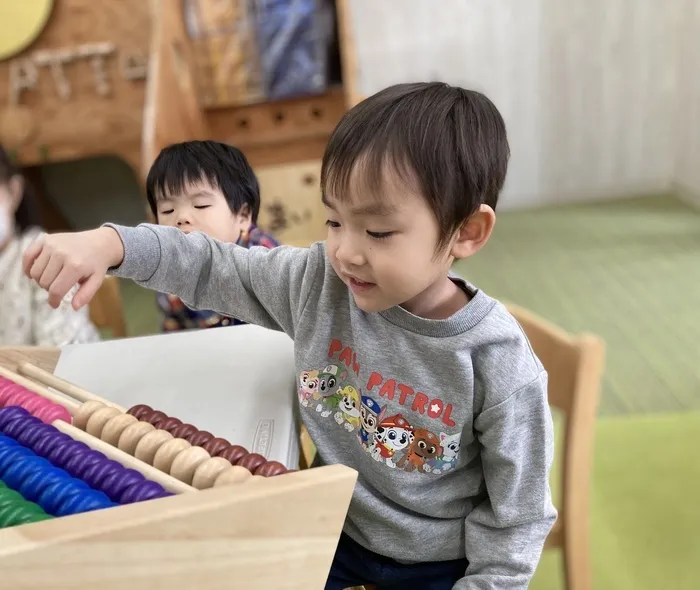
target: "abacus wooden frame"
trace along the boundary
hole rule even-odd
[[[295,472],[230,487],[217,488],[0,530],[0,587],[54,590],[69,588],[99,588],[103,590],[143,590],[155,588],[196,588],[200,590],[227,588],[264,589],[323,588],[351,498],[357,475],[351,468],[337,465]],[[0,348],[0,365],[14,371],[20,362],[27,361],[53,372],[59,353],[57,348]]]

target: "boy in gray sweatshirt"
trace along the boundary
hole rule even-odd
[[[209,309],[287,333],[294,341],[301,416],[317,448],[320,464],[343,463],[360,474],[326,587],[331,590],[372,583],[379,589],[526,589],[556,516],[547,482],[553,453],[552,421],[547,402],[547,376],[519,325],[501,304],[465,280],[449,274],[453,261],[474,255],[487,241],[495,223],[495,207],[505,178],[509,153],[504,122],[494,105],[481,94],[437,82],[391,86],[360,103],[344,116],[329,140],[322,164],[321,186],[328,217],[328,240],[305,248],[247,249],[180,229],[145,224],[135,228],[110,225],[88,232],[44,236],[25,252],[25,272],[50,292],[50,301],[57,303],[77,281],[82,285],[72,302],[77,309],[89,301],[107,272],[132,279],[145,287],[177,295],[192,308]]]

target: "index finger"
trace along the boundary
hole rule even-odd
[[[34,262],[41,253],[43,245],[43,233],[28,246],[23,255],[23,268],[25,275],[29,278],[31,278],[30,271]]]

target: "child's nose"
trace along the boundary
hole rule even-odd
[[[349,239],[343,239],[340,243],[336,252],[336,256],[343,265],[352,266],[362,266],[364,263],[364,256],[361,249]]]
[[[191,224],[191,217],[187,211],[178,211],[177,213],[176,222],[178,226],[189,225]]]

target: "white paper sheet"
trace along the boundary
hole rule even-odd
[[[142,403],[244,447],[269,459],[279,461],[289,468],[297,468],[299,455],[293,343],[286,334],[250,325],[244,325],[150,336],[63,347],[55,372],[58,376],[127,408]]]

